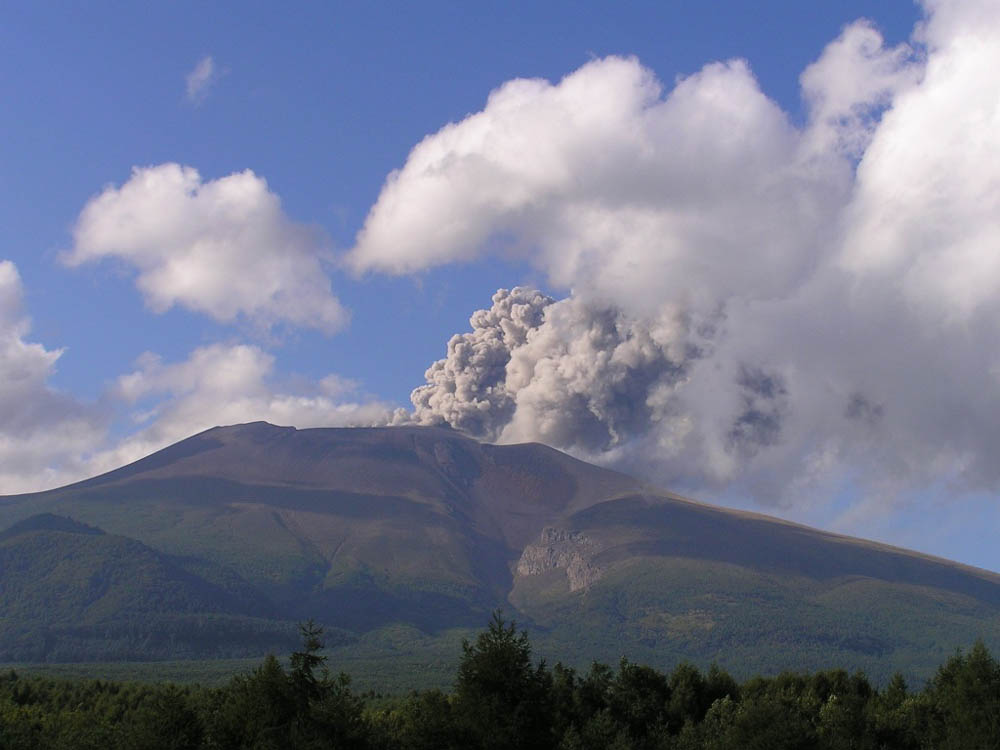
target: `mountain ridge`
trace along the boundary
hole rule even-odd
[[[446,427],[361,427],[339,428],[300,428],[274,425],[264,420],[233,425],[212,427],[127,465],[69,485],[16,496],[0,495],[0,503],[11,497],[22,497],[104,485],[154,468],[162,468],[177,460],[223,447],[225,443],[207,439],[221,433],[236,431],[243,432],[249,428],[255,430],[278,430],[285,434],[338,431],[354,434],[365,432],[377,434],[410,430],[425,433],[437,433],[444,438],[455,438],[476,442],[457,431]],[[600,467],[601,471],[617,475],[652,494],[699,507],[708,508],[752,520],[758,520],[795,527],[842,541],[918,557],[931,561],[956,566],[993,577],[1000,583],[1000,573],[914,549],[828,530],[760,512],[714,505],[659,488],[654,485],[610,469]],[[507,445],[502,447],[525,447],[547,451],[583,465],[593,466],[537,441]],[[196,450],[179,450],[196,440],[205,440],[207,444]],[[288,479],[269,482],[275,486],[296,485]],[[305,487],[309,482],[299,482]],[[206,474],[218,474],[215,470]]]

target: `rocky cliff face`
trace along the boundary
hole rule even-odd
[[[537,542],[529,545],[525,548],[517,564],[516,571],[517,576],[528,576],[537,575],[553,569],[564,570],[568,579],[570,591],[577,591],[588,587],[602,577],[604,570],[592,562],[592,558],[600,549],[596,542],[581,532],[576,532],[547,526],[542,532]]]

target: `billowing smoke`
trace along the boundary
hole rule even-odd
[[[472,332],[453,336],[449,342],[446,358],[435,362],[426,372],[427,385],[417,388],[412,395],[416,421],[426,424],[446,424],[481,438],[495,440],[514,414],[514,393],[507,388],[507,371],[512,351],[526,343],[529,332],[538,329],[543,320],[543,310],[554,301],[537,291],[519,288],[509,291],[503,288],[494,294],[492,308],[475,312],[470,320]]]
[[[698,349],[685,343],[683,329],[675,315],[666,314],[656,322],[631,320],[618,310],[591,307],[574,298],[557,302],[535,290],[520,287],[496,292],[491,309],[478,311],[471,317],[473,332],[452,337],[446,358],[435,363],[426,373],[428,383],[412,392],[416,420],[426,424],[444,423],[483,439],[540,440],[555,445],[603,452],[621,444],[626,438],[648,429],[652,421],[662,417],[662,405],[657,403],[657,394],[670,392],[684,375],[687,360],[698,355]]]
[[[513,351],[507,370],[507,389],[515,394],[516,410],[501,434],[503,440],[535,440],[587,452],[604,452],[620,446],[626,441],[649,430],[652,424],[665,418],[670,394],[686,374],[690,361],[698,355],[698,348],[687,343],[685,333],[676,313],[668,310],[654,319],[637,321],[612,308],[591,306],[579,298],[569,298],[547,308],[543,326],[530,333],[525,344]]]
[[[1000,6],[992,0],[929,0],[911,43],[890,48],[867,21],[850,25],[800,77],[809,117],[799,127],[762,93],[744,61],[711,64],[667,90],[636,59],[594,60],[559,82],[513,80],[494,92],[483,110],[424,139],[388,180],[347,260],[355,269],[404,273],[493,253],[530,260],[565,297],[557,302],[522,288],[497,293],[492,308],[474,315],[472,332],[456,336],[413,397],[417,422],[449,424],[478,437],[501,441],[536,440],[688,490],[734,487],[772,504],[823,501],[849,483],[877,502],[926,486],[971,491],[1000,488],[1000,352],[1000,77]]]
[[[446,424],[483,440],[508,442],[541,441],[605,463],[635,462],[640,456],[657,455],[661,468],[637,465],[641,472],[662,477],[664,465],[686,462],[701,481],[729,480],[734,461],[747,460],[780,441],[789,402],[783,376],[743,362],[734,368],[725,418],[718,420],[718,435],[711,436],[724,460],[713,465],[692,461],[693,443],[704,444],[706,424],[698,424],[698,410],[686,397],[693,372],[702,360],[712,360],[720,321],[705,320],[697,324],[674,307],[664,306],[656,315],[637,319],[618,308],[588,303],[577,295],[557,302],[532,288],[498,289],[490,309],[477,311],[471,318],[472,332],[453,336],[445,358],[433,364],[426,373],[427,384],[413,391],[414,414],[396,419],[434,425]]]

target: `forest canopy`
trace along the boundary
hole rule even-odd
[[[322,652],[322,630],[312,622],[301,625],[302,645],[285,666],[274,656],[220,688],[165,684],[145,685],[23,676],[13,672],[0,676],[0,747],[11,750],[40,748],[181,750],[254,748],[393,750],[451,749],[680,750],[743,748],[894,748],[898,749],[1000,747],[1000,665],[981,642],[947,660],[920,690],[911,690],[899,674],[883,686],[873,685],[864,674],[835,670],[752,678],[741,684],[716,666],[704,672],[685,662],[666,673],[622,659],[616,668],[597,662],[584,672],[534,659],[527,634],[496,612],[486,629],[464,644],[452,691],[429,690],[391,697],[353,692],[347,675],[331,673]]]

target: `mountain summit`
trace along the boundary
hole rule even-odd
[[[412,427],[297,430],[259,422],[207,430],[121,469],[57,490],[0,498],[0,619],[0,660],[209,657],[286,649],[294,640],[294,622],[312,617],[327,626],[332,642],[348,650],[401,627],[427,638],[484,623],[490,610],[501,605],[532,630],[547,654],[575,663],[628,657],[666,666],[681,659],[718,662],[738,672],[848,665],[879,675],[899,668],[919,678],[955,649],[978,638],[1000,645],[1000,575],[897,548],[845,537],[762,516],[697,503],[537,444],[487,446],[446,429]]]

